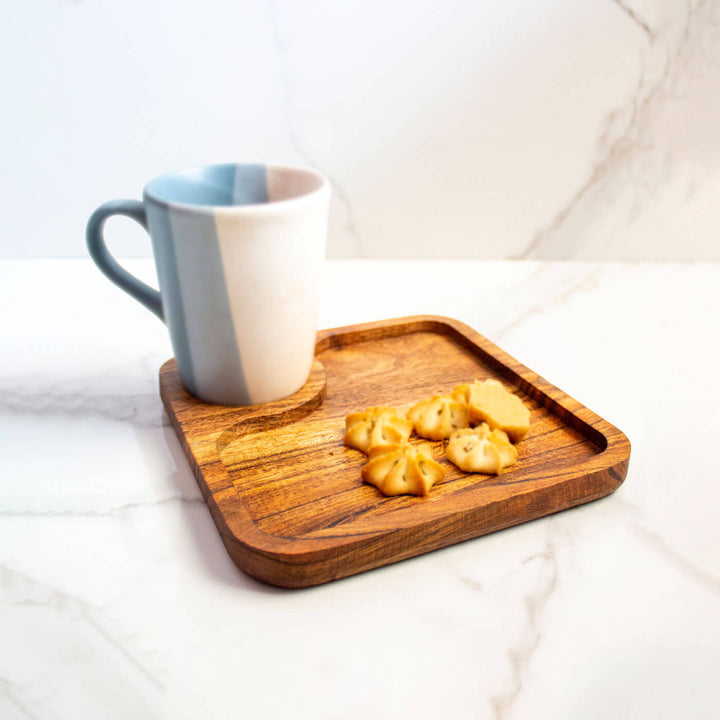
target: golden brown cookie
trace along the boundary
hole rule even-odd
[[[390,445],[407,441],[412,431],[412,423],[408,420],[399,416],[393,408],[380,406],[369,408],[362,412],[353,413],[347,416],[345,420],[346,431],[344,437],[344,444],[367,453],[371,447]]]
[[[430,399],[420,401],[408,411],[407,418],[411,421],[418,436],[436,441],[448,438],[453,431],[469,427],[467,403],[458,400],[451,396],[436,395]]]
[[[491,430],[485,422],[476,427],[456,431],[451,435],[445,452],[448,459],[459,468],[466,472],[492,474],[497,474],[504,468],[514,464],[518,458],[518,453],[516,449],[510,442],[506,433],[501,430]]]
[[[425,444],[415,445],[408,443],[400,443],[393,445],[372,447],[369,453],[369,461],[362,469],[361,474],[364,481],[377,487],[384,495],[391,496],[404,494],[427,495],[433,485],[445,476],[444,467],[434,460],[431,447]]]
[[[500,382],[494,379],[488,379],[484,381],[476,381],[471,385],[461,385],[455,389],[453,396],[466,398],[468,405],[469,421],[472,426],[485,421],[492,429],[503,430],[509,437],[512,442],[517,442],[524,438],[529,429],[530,421],[530,412],[519,397],[511,392]]]

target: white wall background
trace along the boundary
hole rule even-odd
[[[315,166],[331,177],[334,189],[328,254],[332,257],[426,257],[720,260],[720,2],[641,0],[446,0],[358,0],[351,2],[272,0],[26,0],[4,2],[0,28],[0,155],[0,256],[84,256],[84,224],[94,208],[108,198],[140,197],[143,183],[161,172],[207,162],[265,160]],[[123,256],[150,255],[148,239],[128,221],[116,220],[109,226],[112,248]]]

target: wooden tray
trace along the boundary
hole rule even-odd
[[[522,365],[466,325],[448,318],[426,316],[382,321],[319,332],[315,363],[308,383],[291,398],[261,406],[238,408],[205,404],[184,391],[173,359],[160,369],[160,393],[227,550],[237,566],[258,580],[284,587],[310,586],[368,570],[594,500],[614,492],[626,477],[631,444],[620,431]],[[383,497],[374,487],[361,483],[360,470],[367,458],[359,451],[343,446],[345,415],[372,405],[390,405],[403,412],[422,398],[451,391],[457,384],[495,376],[514,389],[531,409],[531,432],[518,446],[520,461],[496,477],[463,473],[445,459],[441,443],[432,443],[448,474],[426,497]]]

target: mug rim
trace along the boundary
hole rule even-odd
[[[278,209],[306,202],[330,190],[330,181],[324,174],[313,168],[305,166],[280,163],[247,162],[209,163],[191,166],[166,172],[156,176],[146,183],[143,190],[143,201],[149,201],[161,207],[187,212],[238,213],[271,213]],[[320,185],[311,191],[292,197],[271,201],[233,205],[221,204],[188,203],[160,198],[149,189],[154,182],[167,178],[191,173],[212,168],[247,166],[262,165],[268,170],[282,170],[314,176],[320,180]]]

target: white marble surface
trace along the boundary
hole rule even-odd
[[[0,94],[4,99],[0,146],[3,163],[0,175],[0,257],[84,256],[83,225],[97,204],[116,197],[139,197],[144,183],[161,172],[208,162],[269,160],[315,166],[329,176],[334,186],[329,253],[334,257],[443,257],[634,260],[720,260],[717,216],[720,205],[720,3],[716,0],[595,0],[575,3],[564,0],[454,0],[366,0],[359,2],[268,0],[191,0],[112,0],[37,2],[6,3],[0,32]],[[110,225],[121,255],[150,256],[149,240],[129,220]]]
[[[4,311],[0,327],[0,714],[3,720],[74,718],[438,718],[717,718],[720,711],[720,529],[720,473],[714,451],[720,432],[720,377],[715,370],[720,349],[720,266],[514,262],[333,261],[328,264],[322,309],[323,327],[421,312],[457,316],[627,433],[633,446],[628,480],[616,493],[595,503],[368,573],[304,591],[282,591],[253,582],[234,567],[220,540],[157,395],[157,370],[170,353],[164,329],[155,318],[112,286],[86,260],[0,262],[0,292]],[[131,267],[152,278],[151,264],[138,260]],[[370,286],[380,292],[352,292]]]

